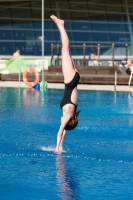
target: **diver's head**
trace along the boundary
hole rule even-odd
[[[77,111],[75,114],[74,112],[74,116],[70,118],[70,119],[67,124],[65,128],[65,130],[72,130],[77,126],[78,122],[78,115],[81,110]]]

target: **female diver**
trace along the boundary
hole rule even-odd
[[[62,43],[62,70],[64,77],[65,89],[63,98],[60,104],[61,110],[62,108],[63,115],[61,118],[61,125],[57,134],[57,142],[55,150],[55,153],[60,154],[62,153],[62,149],[63,143],[66,133],[67,130],[72,130],[77,126],[78,122],[78,118],[77,118],[80,111],[76,112],[78,100],[77,84],[78,84],[80,77],[78,72],[75,67],[72,59],[70,53],[70,48],[69,39],[65,30],[64,25],[64,21],[60,19],[59,20],[56,16],[52,15],[51,18],[55,23],[60,31]]]

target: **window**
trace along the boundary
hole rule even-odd
[[[59,30],[50,18],[50,14],[54,14],[61,18],[65,20],[65,27],[69,36],[71,44],[78,44],[83,45],[83,43],[88,44],[109,44],[122,45],[129,44],[129,52],[132,56],[133,46],[133,1],[129,0],[126,0],[127,4],[126,6],[125,0],[102,0],[94,1],[84,0],[80,1],[44,0],[44,37],[45,55],[51,55],[51,44],[61,44],[61,40]],[[0,42],[1,40],[0,53],[2,55],[11,55],[16,49],[20,49],[23,55],[41,55],[42,47],[42,6],[42,2],[39,0],[34,1],[20,1],[0,2]],[[73,55],[82,55],[82,48],[77,49],[72,47],[71,51]],[[102,49],[100,53],[106,54],[110,52],[111,53],[110,49]],[[117,47],[116,54],[120,54],[124,51]],[[96,49],[92,49],[92,51]]]

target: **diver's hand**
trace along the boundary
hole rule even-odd
[[[57,154],[61,154],[63,152],[61,151],[57,148],[56,147],[54,153]]]

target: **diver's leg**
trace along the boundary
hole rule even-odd
[[[68,36],[64,27],[64,21],[57,18],[56,16],[52,15],[51,18],[56,24],[59,30],[61,35],[62,45],[62,69],[64,77],[64,81],[66,82],[70,82],[74,76],[75,72],[75,70],[72,59],[71,60],[70,49],[70,44]]]

